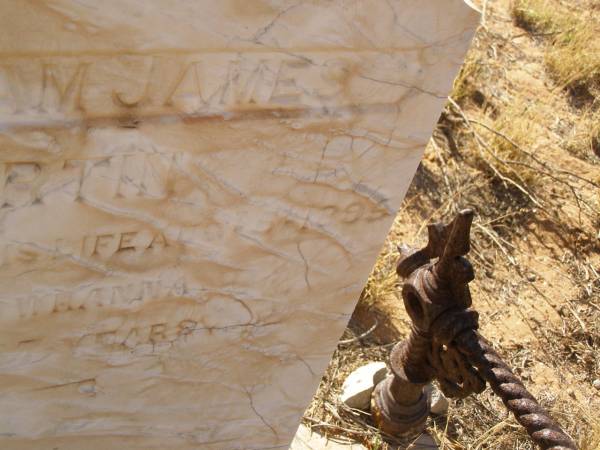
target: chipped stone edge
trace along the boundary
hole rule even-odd
[[[481,15],[484,12],[476,6],[471,0],[463,0],[463,1],[467,6]]]

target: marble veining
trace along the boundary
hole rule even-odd
[[[478,23],[478,15],[461,0],[218,0],[131,0],[0,0],[0,447],[8,449],[199,449],[218,450],[287,448],[361,290],[412,177]]]

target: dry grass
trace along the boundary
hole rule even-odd
[[[575,18],[571,15],[565,16],[563,10],[558,11],[556,7],[561,7],[560,3],[554,0],[515,0],[512,5],[511,13],[515,21],[516,25],[533,33],[547,35],[563,32],[571,29],[575,22]]]
[[[600,227],[600,114],[595,90],[598,54],[589,54],[600,39],[593,31],[586,0],[575,0],[567,15],[560,14],[567,5],[556,0],[516,0],[510,6],[499,0],[489,1],[486,27],[479,30],[474,45],[454,86],[452,100],[444,112],[413,183],[369,279],[344,339],[363,334],[377,320],[380,326],[368,336],[338,348],[305,417],[305,424],[324,434],[349,437],[370,449],[385,450],[389,439],[373,428],[368,414],[348,410],[338,404],[337,397],[346,375],[367,361],[385,360],[393,342],[408,334],[409,323],[399,299],[395,271],[398,243],[424,244],[427,222],[450,219],[458,210],[468,206],[476,209],[470,256],[478,276],[471,286],[474,302],[481,315],[482,332],[498,345],[498,350],[539,400],[577,441],[582,450],[600,450],[600,393],[591,386],[600,375],[600,253],[597,246]],[[491,450],[534,449],[530,439],[489,389],[481,395],[452,403],[448,416],[429,420],[427,430],[445,450]],[[574,88],[583,84],[593,99],[583,105],[573,102]],[[567,52],[555,63],[570,67],[571,73],[551,65],[558,52]],[[510,14],[517,26],[527,29],[526,34],[505,19]],[[569,35],[571,23],[577,23],[580,29]]]
[[[546,51],[545,60],[550,73],[555,79],[559,87],[567,88],[576,95],[585,97],[592,102],[598,96],[600,89],[600,22],[598,18],[598,11],[584,11],[576,4],[570,3],[565,5],[556,0],[515,0],[511,11],[516,24],[523,28],[539,35],[546,36],[550,41]]]
[[[453,85],[453,95],[455,99],[461,103],[468,100],[472,100],[480,104],[483,94],[477,90],[477,85],[472,81],[479,78],[485,69],[485,66],[475,53],[469,53],[466,58],[464,63]]]
[[[546,62],[551,73],[557,81],[560,87],[566,87],[576,94],[582,90],[591,97],[597,97],[600,87],[600,37],[600,23],[591,17],[584,21],[575,22],[569,30],[558,34],[546,56]]]
[[[572,102],[576,106],[585,108],[580,117],[575,135],[567,144],[568,149],[578,156],[585,157],[592,149],[592,154],[600,155],[600,17],[598,2],[572,2],[564,3],[557,0],[515,0],[512,5],[511,14],[516,24],[536,36],[542,36],[545,45],[544,60],[549,73],[556,83],[556,89],[565,89],[570,93]]]
[[[576,156],[580,158],[592,161],[596,158],[600,157],[600,110],[596,111],[589,109],[582,113],[580,119],[573,127],[572,133],[568,136],[565,145],[566,149]],[[600,175],[598,175],[597,181],[600,181]]]
[[[539,143],[540,131],[535,129],[540,126],[541,113],[536,107],[535,103],[529,102],[523,99],[517,99],[502,108],[497,117],[490,123],[490,127],[498,133],[495,133],[485,129],[480,132],[489,138],[489,147],[495,159],[500,163],[500,167],[505,176],[512,178],[524,186],[531,187],[544,181],[534,163],[528,155],[520,149],[528,149],[535,153]]]

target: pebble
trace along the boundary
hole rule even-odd
[[[441,391],[434,384],[430,384],[425,387],[425,391],[429,394],[431,401],[431,413],[435,415],[444,415],[447,413],[449,406],[449,401]]]
[[[373,362],[360,367],[352,372],[346,379],[342,387],[342,391],[340,395],[340,400],[351,408],[367,411],[370,409],[371,394],[375,386],[386,377],[387,369],[385,362]]]
[[[600,390],[600,379],[595,379],[592,384],[595,389]]]
[[[352,408],[367,411],[370,409],[370,405],[371,395],[375,386],[386,377],[388,371],[385,362],[372,362],[356,369],[347,377],[342,387],[342,391],[339,398],[341,402]],[[449,401],[436,385],[432,384],[425,385],[425,391],[430,398],[431,414],[436,415],[445,415],[449,407]]]

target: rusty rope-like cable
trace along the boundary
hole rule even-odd
[[[545,450],[576,450],[577,448],[574,442],[546,412],[528,391],[518,377],[513,373],[509,367],[493,349],[486,339],[475,330],[467,329],[455,336],[454,341],[458,348],[477,369],[479,373],[490,385],[492,389],[502,400],[504,404],[515,416],[517,420],[525,429],[534,442]]]

